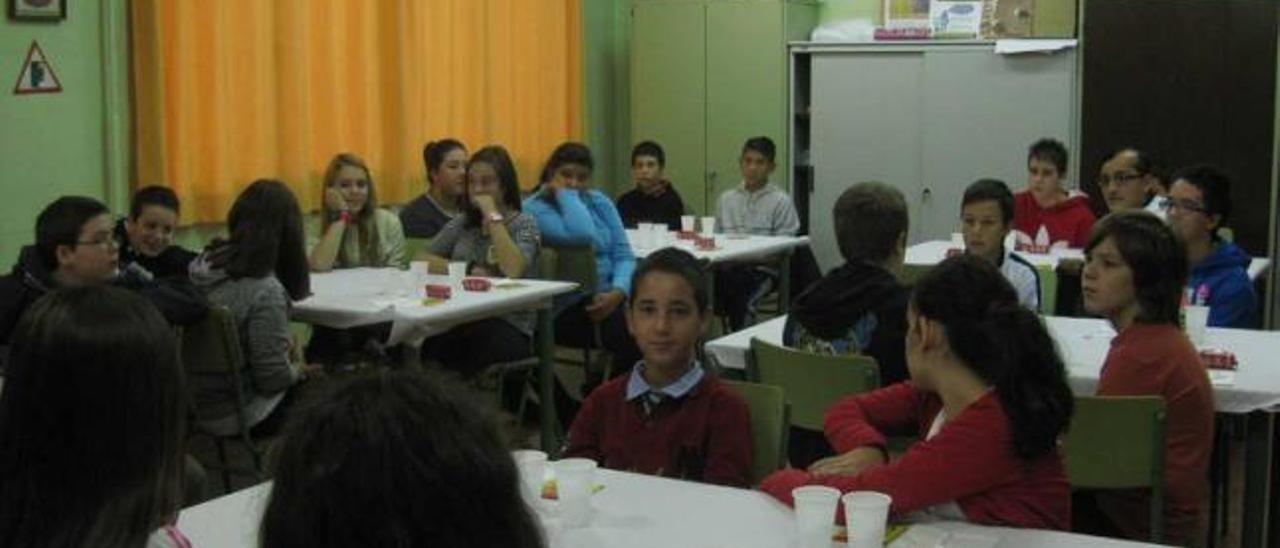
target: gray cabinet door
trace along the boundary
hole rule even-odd
[[[1003,179],[1015,193],[1026,187],[1026,148],[1039,137],[1054,137],[1075,151],[1074,123],[1076,107],[1075,51],[1017,56],[996,56],[988,46],[923,46],[915,48],[869,46],[843,51],[815,53],[812,58],[812,160],[815,171],[815,186],[810,204],[812,246],[824,270],[841,263],[832,223],[832,207],[841,192],[855,181],[878,180],[901,189],[906,199],[912,221],[907,244],[947,238],[959,229],[960,203],[965,186],[982,177]]]
[[[815,55],[812,62],[811,143],[811,160],[815,169],[815,182],[810,202],[810,223],[811,247],[824,271],[842,263],[834,233],[832,209],[841,193],[855,182],[874,180],[899,187],[908,198],[912,219],[919,218],[918,203],[911,198],[919,194],[921,176],[920,153],[921,126],[920,109],[925,58],[920,52],[902,53],[839,53]]]

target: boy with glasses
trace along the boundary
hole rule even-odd
[[[1252,258],[1237,246],[1222,239],[1218,234],[1218,229],[1225,225],[1231,211],[1230,181],[1225,173],[1213,166],[1202,165],[1184,169],[1175,175],[1166,208],[1169,223],[1185,242],[1191,271],[1186,290],[1187,304],[1210,306],[1208,325],[1218,327],[1253,328],[1257,327],[1257,297],[1246,270]]]
[[[1098,187],[1110,212],[1144,209],[1164,219],[1164,205],[1167,199],[1159,177],[1156,172],[1154,164],[1146,154],[1134,148],[1125,148],[1108,155],[1102,166],[1097,181]]]

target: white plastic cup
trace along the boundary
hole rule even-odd
[[[1185,309],[1184,317],[1186,334],[1194,346],[1199,347],[1205,345],[1207,337],[1207,324],[1209,312],[1209,307],[1201,305],[1187,305]]]
[[[889,509],[892,499],[889,495],[871,491],[853,491],[841,497],[845,509],[848,548],[880,548],[883,544]]]
[[[792,496],[794,503],[799,548],[827,548],[831,545],[834,520],[837,506],[840,499],[840,492],[836,489],[823,486],[805,486],[792,489]]]
[[[534,450],[518,450],[511,453],[516,464],[521,482],[522,492],[530,506],[536,504],[541,498],[548,456],[545,452]]]
[[[448,276],[450,285],[460,286],[462,281],[467,275],[467,262],[450,262],[448,265]]]
[[[571,458],[557,461],[552,465],[556,476],[558,500],[564,527],[584,527],[589,524],[591,516],[591,494],[597,463],[590,459]]]
[[[654,247],[655,243],[653,239],[653,223],[638,223],[637,228],[635,246],[641,249],[648,249]]]
[[[687,233],[691,233],[695,231],[696,216],[690,215],[683,215],[681,218],[681,231]]]
[[[958,248],[963,250],[965,247],[965,242],[964,238],[963,233],[951,233],[951,237],[950,244],[952,248]]]
[[[713,216],[705,216],[701,218],[701,234],[705,237],[710,237],[714,236],[715,232],[716,218]]]

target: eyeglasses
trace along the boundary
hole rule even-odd
[[[76,245],[95,246],[104,246],[110,248],[119,248],[121,244],[120,241],[110,234],[106,234],[89,240],[77,241],[75,243]]]
[[[1133,180],[1139,179],[1143,177],[1143,174],[1137,173],[1130,173],[1126,174],[1116,174],[1114,177],[1106,175],[1100,175],[1096,182],[1100,187],[1104,187],[1112,183],[1121,184]]]
[[[1172,212],[1178,210],[1187,212],[1206,213],[1207,209],[1204,205],[1190,200],[1180,200],[1168,199],[1159,206],[1166,212]]]

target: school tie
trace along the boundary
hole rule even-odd
[[[670,397],[666,394],[658,391],[650,390],[641,398],[642,406],[646,417],[650,417],[662,402]]]

